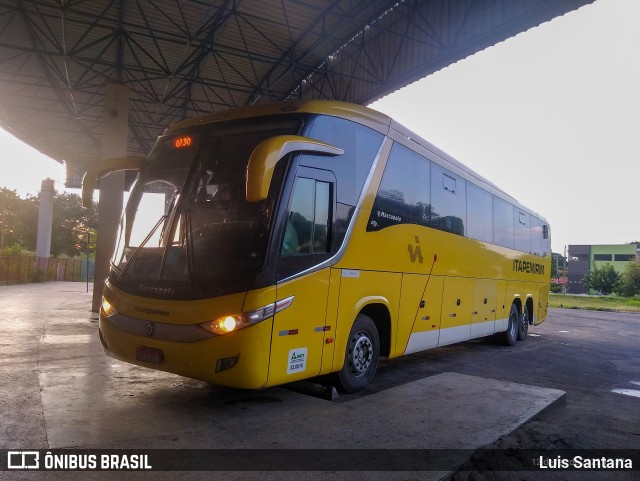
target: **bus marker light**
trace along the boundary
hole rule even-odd
[[[334,342],[334,339],[332,338],[327,338],[325,341],[326,344],[330,344]]]
[[[285,330],[279,331],[279,336],[297,335],[299,331],[297,330],[299,329],[293,329],[289,330]]]

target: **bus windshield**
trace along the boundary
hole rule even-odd
[[[112,281],[126,290],[142,291],[146,295],[158,294],[162,297],[170,297],[178,291],[191,292],[187,297],[217,294],[234,289],[230,278],[243,278],[242,274],[259,269],[265,260],[275,200],[281,179],[274,175],[270,197],[261,202],[247,202],[245,195],[245,173],[250,154],[259,143],[273,136],[298,133],[299,122],[294,119],[275,123],[272,118],[269,122],[247,122],[213,126],[193,132],[161,137],[148,158],[131,193],[122,217],[113,263],[114,269]]]

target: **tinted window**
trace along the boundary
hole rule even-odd
[[[543,224],[543,250],[542,255],[545,256],[550,254],[551,252],[551,239],[550,228],[548,224]]]
[[[611,261],[613,257],[612,254],[594,254],[594,260],[599,261]]]
[[[330,185],[326,182],[315,181],[315,199],[314,220],[312,250],[313,254],[330,252],[329,240],[330,216]]]
[[[505,247],[514,248],[514,236],[513,213],[513,206],[507,202],[499,198],[494,196],[493,201],[494,243]]]
[[[535,217],[531,216],[531,253],[537,255],[541,256],[545,255],[544,242],[544,233],[543,222]]]
[[[301,160],[301,164],[312,167],[331,170],[337,176],[337,202],[355,207],[376,155],[383,140],[383,135],[362,125],[339,118],[327,116],[319,116],[315,120],[307,135],[312,138],[326,142],[344,150],[344,154],[339,156],[306,156]]]
[[[636,255],[632,254],[615,254],[614,259],[616,261],[632,261],[636,259]]]
[[[330,196],[330,187],[328,183],[306,178],[297,178],[293,192],[290,209],[288,215],[281,253],[283,257],[310,254],[325,253],[329,252],[328,232],[329,228]]]
[[[423,157],[398,143],[394,143],[372,210],[367,228],[368,231],[375,231],[393,225],[403,223],[429,225],[430,209],[429,205],[430,197],[429,189],[430,183],[430,162]]]
[[[488,192],[470,183],[467,183],[467,235],[472,238],[487,242],[493,242],[493,220],[492,195]]]
[[[514,209],[514,216],[513,223],[514,227],[515,249],[524,252],[529,253],[531,249],[530,217],[528,213],[520,211],[519,209]]]
[[[431,220],[430,225],[437,229],[461,235],[465,235],[465,230],[464,225],[466,221],[466,184],[465,180],[432,162],[431,167]]]

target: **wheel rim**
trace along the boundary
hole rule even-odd
[[[351,340],[348,356],[349,370],[354,377],[359,377],[364,375],[369,369],[373,361],[373,344],[367,333],[360,331]]]

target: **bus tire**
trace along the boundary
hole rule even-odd
[[[519,321],[518,326],[517,341],[524,341],[528,333],[529,321],[528,309],[525,307]]]
[[[367,315],[360,313],[356,318],[351,329],[345,351],[344,366],[336,374],[338,388],[341,392],[352,393],[360,391],[366,387],[374,376],[377,369],[380,349],[378,329],[372,319]]]
[[[518,328],[520,321],[520,315],[517,307],[515,303],[511,307],[509,316],[508,327],[506,331],[502,333],[502,338],[504,345],[511,346],[515,345],[517,341],[518,333]]]

